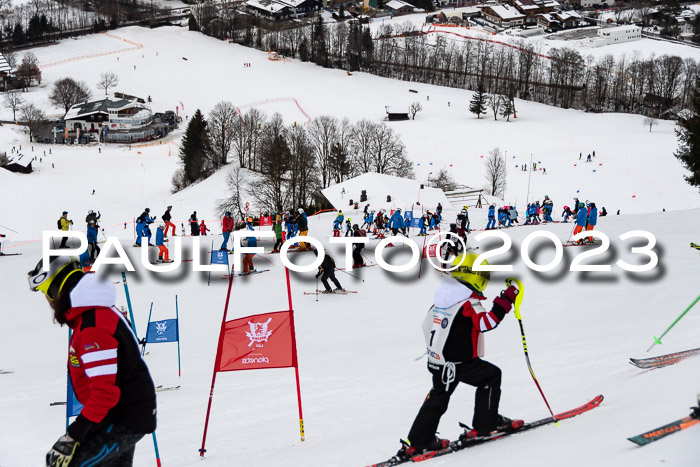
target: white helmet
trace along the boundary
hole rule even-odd
[[[93,210],[89,210],[88,213],[89,214],[94,214],[94,211]]]
[[[301,208],[299,208],[298,211],[298,213],[303,214],[304,212],[305,211]]]

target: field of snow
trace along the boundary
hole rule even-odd
[[[664,369],[644,372],[627,364],[627,358],[661,354],[698,347],[700,340],[700,310],[692,310],[649,355],[644,351],[697,295],[698,254],[687,245],[698,240],[700,198],[682,179],[684,172],[672,154],[676,145],[673,123],[662,122],[650,133],[638,115],[592,114],[517,101],[518,118],[510,123],[474,118],[467,110],[469,92],[322,69],[308,64],[268,62],[266,54],[174,28],[124,28],[114,34],[143,45],[143,49],[67,62],[45,69],[42,86],[25,95],[57,117],[61,110],[49,107],[47,93],[53,81],[68,75],[94,85],[102,71],[116,71],[120,77],[119,91],[153,97],[153,110],[173,109],[182,102],[186,116],[199,107],[206,113],[223,98],[240,106],[259,101],[293,97],[310,117],[326,114],[381,121],[385,105],[406,104],[420,98],[425,108],[413,121],[390,123],[401,135],[421,180],[449,165],[458,182],[480,187],[483,182],[483,158],[494,145],[507,152],[509,170],[506,200],[523,210],[529,182],[531,199],[554,198],[556,215],[575,195],[624,214],[600,219],[599,228],[611,237],[613,245],[600,261],[636,260],[619,234],[640,228],[656,235],[660,265],[650,274],[625,273],[614,265],[612,273],[570,273],[567,268],[580,249],[566,248],[562,265],[551,273],[536,274],[525,269],[517,251],[531,227],[509,229],[514,246],[499,262],[512,262],[526,287],[522,311],[534,371],[554,411],[563,411],[604,393],[604,405],[578,418],[429,462],[433,465],[614,466],[693,465],[700,456],[696,427],[639,450],[625,438],[684,416],[700,390],[700,357]],[[300,443],[292,369],[227,373],[218,375],[207,443],[206,465],[297,466],[361,466],[389,458],[399,447],[431,383],[424,361],[413,360],[425,350],[420,325],[441,277],[425,265],[420,280],[416,269],[398,276],[373,267],[356,272],[364,282],[338,272],[342,285],[359,293],[346,296],[305,296],[317,286],[311,274],[291,275],[307,442]],[[43,296],[27,292],[25,276],[41,256],[39,238],[42,230],[52,230],[61,211],[68,210],[78,230],[88,209],[101,210],[107,235],[119,237],[126,246],[134,239],[129,222],[148,205],[158,217],[169,203],[179,224],[195,209],[216,234],[215,203],[225,195],[229,168],[180,193],[170,194],[170,179],[179,162],[176,145],[81,147],[34,145],[13,125],[0,126],[0,151],[11,151],[13,146],[43,159],[29,176],[0,171],[0,228],[7,253],[20,252],[24,255],[0,258],[0,291],[4,320],[0,330],[0,368],[15,370],[0,383],[0,465],[7,467],[42,464],[46,452],[64,430],[64,408],[48,405],[65,399],[66,331],[54,324]],[[207,287],[206,274],[192,272],[187,262],[179,271],[162,277],[140,268],[128,278],[138,333],[144,333],[150,302],[154,302],[153,319],[174,318],[174,299],[178,295],[181,324],[182,378],[178,379],[175,344],[150,345],[146,359],[156,384],[181,386],[181,390],[158,393],[160,454],[165,466],[189,466],[197,462],[226,287],[218,274]],[[503,369],[502,414],[531,420],[548,414],[525,365],[517,321],[510,315],[486,339],[486,358]],[[285,309],[284,269],[276,256],[260,255],[254,265],[270,272],[234,281],[228,319]],[[439,428],[442,437],[458,437],[457,421],[471,422],[473,388],[459,387]],[[79,56],[108,51],[101,36],[90,36],[41,49],[41,61],[63,60],[77,43]],[[333,213],[312,217],[309,232],[327,244]],[[135,466],[155,464],[150,437],[137,446]],[[271,107],[291,123],[300,117],[299,107],[276,101]],[[503,289],[504,273],[494,273],[485,295],[491,299]],[[514,166],[530,162],[530,153],[548,174],[521,172]],[[573,224],[550,224],[544,228],[566,241]],[[534,261],[548,263],[552,249],[532,247]],[[473,228],[484,227],[485,210],[470,210]],[[393,249],[387,256],[398,263],[408,260],[408,249]],[[597,151],[593,164],[577,160],[593,150]],[[116,283],[119,306],[126,304],[123,287]],[[107,271],[106,280],[119,281],[119,273]],[[446,220],[454,219],[455,210],[446,208]],[[126,247],[136,263],[140,252]]]

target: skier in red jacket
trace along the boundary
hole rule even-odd
[[[44,269],[42,260],[28,275],[30,290],[43,292],[54,312],[54,320],[61,325],[67,324],[72,329],[68,365],[70,378],[77,398],[85,407],[47,454],[46,465],[52,467],[111,465],[132,466],[136,443],[147,433],[152,433],[156,427],[156,403],[155,388],[147,367],[140,354],[138,343],[128,322],[115,307],[116,292],[112,283],[101,279],[93,274],[84,274],[76,257],[52,257],[49,268]]]
[[[222,220],[222,227],[223,241],[220,250],[224,251],[228,251],[227,245],[229,238],[234,226],[234,221],[231,215],[231,212],[227,211],[224,216]]]

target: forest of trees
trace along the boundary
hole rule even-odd
[[[249,186],[246,195],[265,210],[280,210],[286,206],[305,207],[316,203],[320,189],[367,172],[374,172],[413,178],[413,168],[405,153],[405,147],[393,129],[384,123],[375,123],[364,119],[354,123],[347,120],[323,115],[314,119],[306,126],[285,124],[280,114],[269,116],[254,107],[241,116],[233,104],[224,101],[217,104],[206,118],[198,110],[190,120],[183,139],[180,154],[183,166],[173,177],[173,190],[178,191],[209,176],[229,162],[234,162],[235,166],[255,172],[245,179]],[[240,175],[232,175],[233,182],[232,192],[241,192],[234,179]],[[223,210],[239,211],[228,202]]]

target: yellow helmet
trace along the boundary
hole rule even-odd
[[[51,257],[49,267],[45,269],[43,264],[43,260],[40,260],[34,269],[28,273],[28,277],[29,287],[31,291],[41,291],[51,300],[55,300],[62,290],[68,278],[75,273],[82,275],[83,271],[78,258],[71,256],[61,256],[57,257]]]
[[[456,279],[468,285],[474,290],[481,293],[485,290],[490,278],[490,271],[473,271],[473,267],[478,255],[474,253],[463,253],[462,255],[455,257],[452,265],[458,267],[452,271],[451,276]],[[480,265],[489,265],[488,261],[482,260]]]

